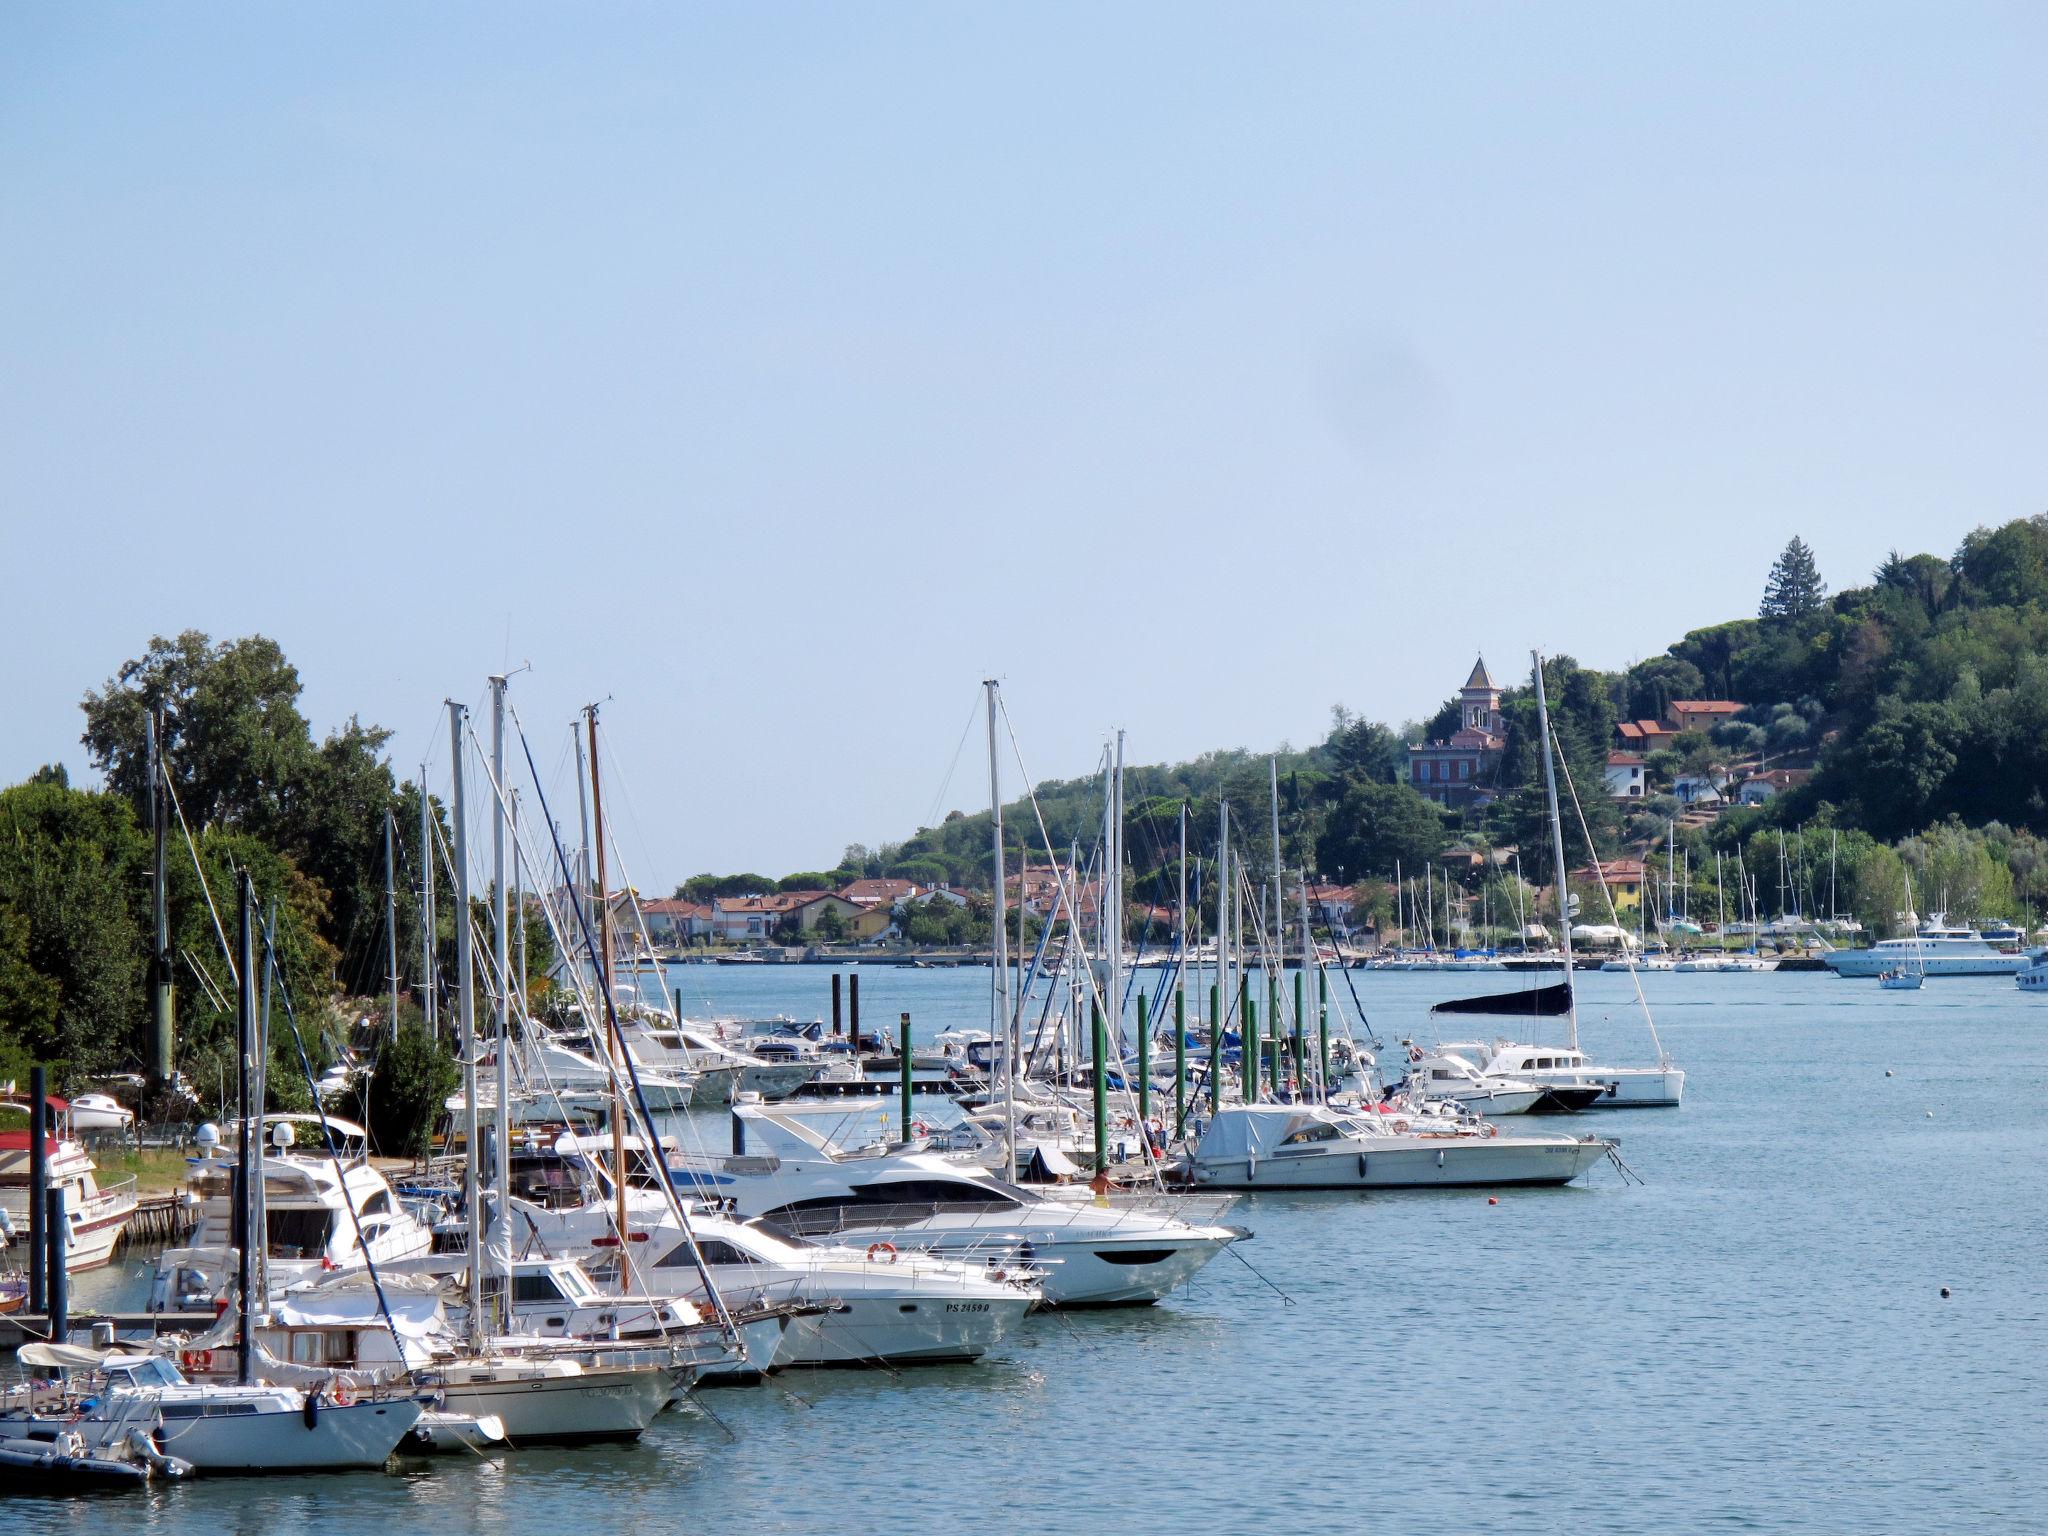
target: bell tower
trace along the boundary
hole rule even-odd
[[[1496,736],[1501,734],[1500,691],[1488,673],[1482,658],[1478,659],[1460,693],[1464,729],[1481,731]]]

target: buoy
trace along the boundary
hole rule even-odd
[[[1884,1075],[1888,1078],[1894,1077],[1894,1073],[1892,1069],[1886,1069],[1886,1070]]]
[[[1499,1203],[1498,1197],[1489,1196],[1487,1202],[1491,1206],[1497,1206]]]
[[[1926,1118],[1930,1119],[1934,1118],[1934,1112],[1930,1109],[1926,1111]]]
[[[1951,1289],[1945,1285],[1940,1288],[1940,1294],[1943,1299],[1948,1299],[1951,1295]]]

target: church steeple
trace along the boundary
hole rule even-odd
[[[1499,735],[1503,729],[1499,710],[1500,690],[1491,678],[1481,657],[1477,660],[1467,681],[1460,691],[1463,728]]]

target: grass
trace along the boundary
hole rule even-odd
[[[175,1149],[152,1147],[139,1150],[104,1147],[91,1152],[97,1171],[96,1177],[103,1186],[132,1175],[136,1177],[138,1195],[169,1193],[184,1186],[189,1181],[189,1169],[184,1154]]]

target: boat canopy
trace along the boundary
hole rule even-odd
[[[1562,1017],[1570,1012],[1574,1000],[1570,982],[1558,982],[1546,986],[1446,1001],[1432,1006],[1431,1014],[1483,1015],[1507,1017]]]
[[[1291,1138],[1304,1131],[1327,1125],[1334,1134],[1331,1139],[1345,1134],[1333,1115],[1314,1106],[1254,1105],[1224,1107],[1211,1119],[1197,1147],[1195,1156],[1204,1161],[1228,1161],[1270,1156]]]

